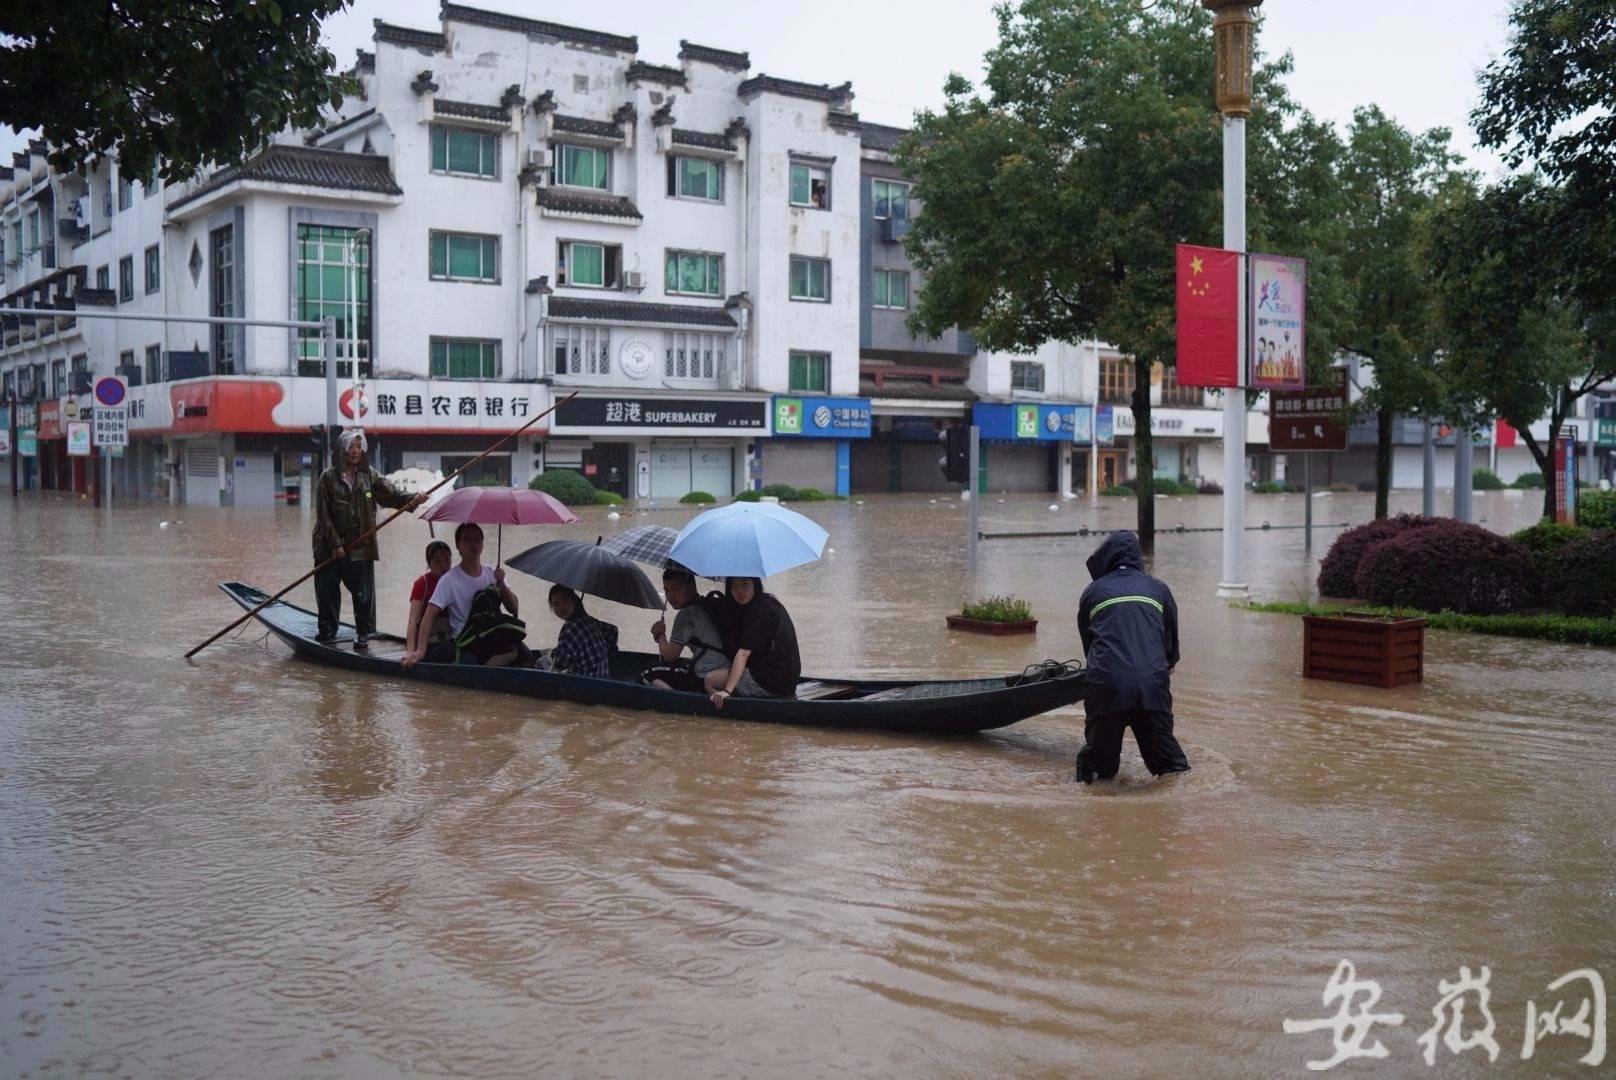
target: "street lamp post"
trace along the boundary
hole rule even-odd
[[[1213,12],[1216,68],[1216,103],[1223,117],[1223,248],[1246,253],[1246,205],[1245,128],[1252,104],[1255,10],[1263,0],[1201,0],[1203,6]],[[1244,560],[1246,422],[1247,278],[1242,257],[1239,279],[1239,320],[1236,386],[1225,389],[1224,426],[1223,561],[1217,595],[1222,598],[1249,599]]]

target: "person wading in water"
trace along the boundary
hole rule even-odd
[[[313,556],[317,566],[333,558],[338,560],[316,572],[314,580],[318,613],[317,641],[328,643],[336,639],[339,622],[342,586],[346,586],[352,597],[355,629],[354,649],[365,650],[376,629],[374,581],[374,563],[380,556],[374,535],[358,541],[376,527],[375,507],[413,509],[425,502],[426,496],[408,494],[372,471],[366,458],[366,442],[363,432],[352,428],[339,435],[339,459],[319,477],[316,490],[316,514],[313,532]]]
[[[1123,529],[1106,537],[1086,562],[1092,581],[1079,598],[1078,625],[1087,663],[1085,744],[1077,756],[1077,779],[1083,783],[1112,778],[1117,773],[1124,729],[1131,727],[1145,765],[1153,775],[1187,771],[1191,768],[1174,734],[1170,674],[1180,658],[1176,604],[1168,585],[1142,571],[1142,550],[1136,533]]]

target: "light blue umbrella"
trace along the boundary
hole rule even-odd
[[[763,578],[819,558],[829,536],[823,528],[805,516],[775,504],[738,502],[701,513],[680,531],[668,556],[703,577],[748,576]]]

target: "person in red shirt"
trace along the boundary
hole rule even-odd
[[[450,635],[448,622],[444,621],[434,628],[433,637],[438,640],[418,643],[422,615],[441,577],[452,566],[452,549],[443,540],[433,540],[427,547],[425,553],[428,571],[414,581],[410,595],[410,606],[407,624],[406,654],[413,653],[418,645],[423,645],[427,655],[423,658],[428,662],[449,663],[454,662],[454,648]]]

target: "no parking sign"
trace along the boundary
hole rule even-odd
[[[94,443],[104,448],[124,448],[128,442],[128,424],[127,383],[122,376],[101,376],[96,379],[93,389],[94,405]]]

